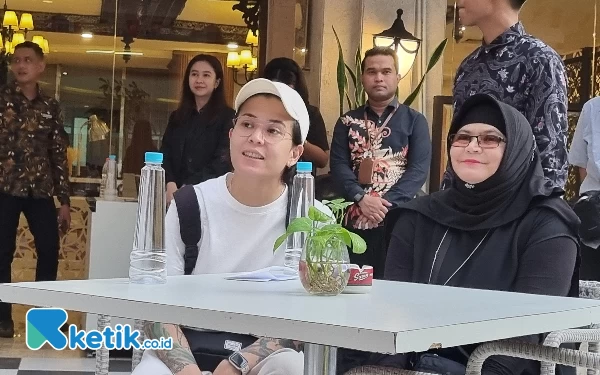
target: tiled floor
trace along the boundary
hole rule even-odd
[[[44,347],[37,351],[32,351],[27,348],[22,337],[16,337],[13,339],[0,339],[0,375],[94,375],[95,365],[95,358],[89,358],[85,352],[81,351],[73,351],[69,350],[57,351],[49,347]],[[111,375],[125,375],[131,373],[131,359],[111,359],[109,370]]]

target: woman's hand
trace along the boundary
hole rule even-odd
[[[166,194],[167,204],[170,204],[173,198],[174,193],[178,190],[176,183],[172,182],[168,182],[166,186]]]

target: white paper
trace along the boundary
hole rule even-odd
[[[224,278],[228,280],[251,281],[257,281],[261,282],[272,281],[281,281],[297,279],[298,275],[296,271],[287,267],[281,266],[273,266],[254,271],[248,272],[244,272],[231,275]]]

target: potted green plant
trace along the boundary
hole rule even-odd
[[[299,267],[299,276],[303,286],[309,293],[317,295],[337,295],[341,293],[348,283],[350,268],[350,263],[348,250],[349,246],[353,253],[360,254],[366,251],[366,243],[360,236],[343,228],[342,223],[345,209],[353,203],[340,199],[322,202],[330,209],[333,216],[320,210],[312,205],[309,209],[308,217],[300,217],[291,221],[285,233],[277,239],[274,245],[274,251],[280,247],[287,237],[296,233],[306,233],[306,240],[304,245]]]

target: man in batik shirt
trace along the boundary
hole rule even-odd
[[[383,277],[386,253],[383,222],[389,210],[395,206],[414,198],[426,180],[430,166],[431,154],[431,144],[427,121],[423,115],[398,102],[395,93],[399,82],[397,54],[392,49],[376,47],[366,52],[362,65],[362,82],[368,97],[367,104],[347,113],[337,121],[334,131],[331,150],[331,172],[334,180],[343,192],[346,199],[355,203],[347,210],[344,223],[348,229],[362,236],[368,245],[365,254],[350,254],[352,263],[373,266],[375,278]]]
[[[66,150],[68,145],[68,138],[63,126],[59,105],[57,101],[43,94],[39,87],[38,82],[45,68],[43,49],[31,42],[25,42],[16,46],[11,59],[10,66],[16,81],[0,88],[0,189],[0,283],[7,283],[11,281],[11,265],[16,247],[16,235],[21,212],[25,215],[34,238],[37,255],[36,281],[56,281],[58,265],[59,241],[59,224],[64,232],[70,226],[69,187]],[[0,337],[13,337],[14,331],[10,304],[0,302]],[[61,204],[58,214],[58,220],[53,196],[57,196]]]
[[[457,71],[453,92],[455,114],[469,96],[480,93],[488,94],[520,111],[528,120],[531,125],[540,154],[543,170],[548,184],[564,189],[568,173],[567,152],[567,108],[568,104],[565,69],[562,59],[555,51],[540,40],[526,33],[524,27],[519,21],[519,13],[526,0],[458,0],[457,4],[461,23],[466,26],[477,26],[483,34],[483,44],[467,57],[462,63]],[[451,182],[447,173],[442,186],[447,188]]]

